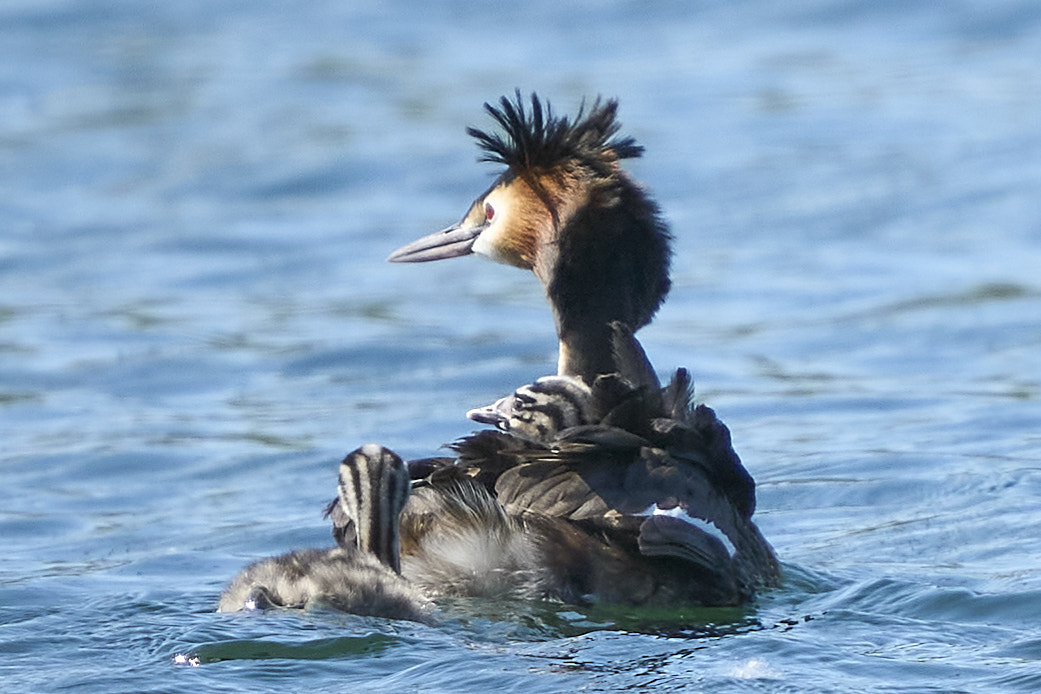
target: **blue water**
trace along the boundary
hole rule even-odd
[[[730,692],[1035,692],[1041,689],[1041,29],[1041,7],[1029,0],[984,2],[530,2],[504,8],[488,3],[198,1],[8,0],[0,5],[0,471],[0,687],[6,692],[356,691],[547,692],[654,690]],[[319,510],[332,494],[338,458],[368,440],[419,457],[472,430],[462,413],[555,369],[550,313],[529,274],[471,259],[415,267],[384,264],[389,250],[457,219],[495,169],[478,163],[464,126],[485,125],[480,105],[518,87],[543,93],[564,113],[596,93],[620,97],[622,121],[648,152],[630,168],[655,193],[676,233],[675,289],[642,341],[658,368],[691,367],[702,399],[718,410],[759,487],[758,521],[785,564],[785,583],[747,609],[699,611],[662,630],[662,615],[547,605],[457,604],[445,623],[428,627],[331,613],[219,615],[212,612],[224,582],[254,558],[332,542]]]

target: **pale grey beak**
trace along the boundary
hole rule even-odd
[[[425,236],[397,249],[387,258],[388,262],[425,262],[462,256],[471,254],[473,243],[484,229],[486,225],[468,226],[457,224],[444,230]]]
[[[513,413],[513,396],[507,396],[490,405],[469,410],[466,415],[469,419],[480,423],[492,425],[504,431],[508,431],[509,427],[509,420]]]

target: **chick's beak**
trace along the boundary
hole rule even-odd
[[[397,249],[387,258],[388,262],[425,262],[462,256],[471,254],[474,242],[487,225],[468,225],[463,222],[418,239]]]
[[[493,425],[504,431],[509,430],[509,420],[513,413],[513,397],[507,396],[490,405],[469,410],[466,415],[470,420],[485,424]]]

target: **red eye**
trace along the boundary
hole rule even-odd
[[[491,221],[495,214],[495,210],[490,204],[486,203],[485,208],[486,221]]]

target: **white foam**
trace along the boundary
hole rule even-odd
[[[730,673],[734,677],[740,679],[778,679],[782,676],[764,660],[759,658],[753,658],[742,664],[734,666]]]

